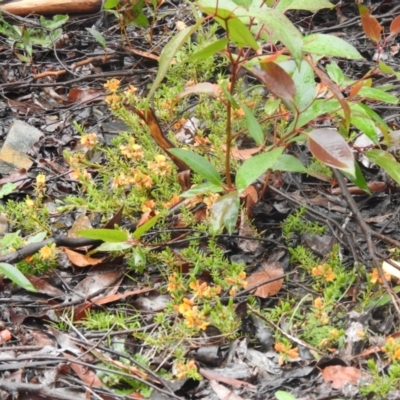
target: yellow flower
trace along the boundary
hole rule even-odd
[[[33,208],[35,207],[35,203],[34,202],[31,198],[27,197],[25,201],[26,204],[28,208]]]
[[[323,307],[323,302],[321,298],[319,297],[315,299],[314,302],[314,306],[318,309],[322,309]]]
[[[175,376],[179,379],[185,378],[190,372],[197,372],[197,368],[194,360],[191,360],[187,363],[186,363],[182,361],[178,362],[175,366],[176,371]]]
[[[50,247],[49,245],[42,247],[39,251],[39,255],[40,259],[45,260],[47,260],[51,258],[55,253],[55,243],[53,243]]]
[[[172,171],[172,167],[167,161],[166,157],[163,155],[156,155],[154,159],[155,159],[155,162],[148,162],[148,168],[154,173],[161,176],[165,176]]]
[[[370,275],[370,282],[373,284],[377,283],[382,284],[383,282],[381,277],[377,268],[374,268],[371,274]],[[383,270],[383,273],[386,279],[386,280],[390,281],[392,278],[391,274],[390,274]]]
[[[96,133],[90,133],[86,135],[83,135],[80,140],[81,144],[86,147],[93,148],[97,143],[98,139]]]
[[[143,212],[147,212],[151,211],[155,208],[156,204],[153,200],[148,200],[142,204],[142,210]]]
[[[38,174],[36,178],[36,185],[37,191],[42,192],[45,190],[46,178],[47,177],[43,174]]]
[[[179,195],[175,194],[174,194],[171,200],[163,204],[165,208],[169,209],[178,203],[179,203],[180,199]]]
[[[111,92],[114,93],[118,90],[120,83],[121,82],[117,79],[113,78],[105,83],[104,86],[107,89]]]
[[[282,354],[281,355],[278,361],[281,366],[285,361],[289,361],[291,359],[295,359],[299,357],[298,348],[292,348],[290,344],[285,344],[281,342],[277,342],[274,347],[277,352]]]
[[[332,268],[328,267],[325,265],[319,265],[318,267],[314,267],[312,270],[312,275],[317,276],[315,277],[320,277],[324,280],[328,282],[331,281],[333,281],[336,277],[335,273],[332,270]]]

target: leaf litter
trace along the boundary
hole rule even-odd
[[[166,227],[145,230],[132,240],[127,232],[137,232],[137,226],[120,213],[86,212],[78,207],[66,212],[57,210],[57,200],[73,194],[84,198],[91,194],[79,191],[83,171],[74,169],[75,161],[63,155],[82,146],[74,121],[99,135],[109,144],[118,136],[103,131],[99,122],[111,120],[102,83],[113,77],[123,77],[127,83],[143,88],[156,72],[154,60],[172,58],[165,52],[158,55],[141,49],[136,30],[131,31],[129,52],[120,56],[116,40],[104,30],[109,53],[97,58],[91,53],[100,51],[95,39],[89,37],[83,25],[101,17],[94,15],[66,26],[76,35],[80,51],[68,37],[59,52],[63,62],[49,54],[41,54],[48,64],[30,87],[25,82],[31,72],[6,45],[1,58],[15,58],[16,66],[3,73],[1,85],[5,95],[6,114],[1,129],[4,137],[14,117],[40,127],[47,134],[43,141],[38,137],[26,147],[22,146],[0,154],[3,169],[0,190],[10,183],[15,183],[10,192],[1,196],[17,202],[27,198],[35,199],[39,194],[36,174],[45,170],[48,200],[42,221],[50,220],[51,231],[48,235],[62,251],[56,255],[51,268],[38,276],[25,273],[26,284],[13,268],[1,280],[2,300],[1,349],[1,388],[5,399],[11,392],[32,398],[88,398],[90,392],[101,398],[180,398],[216,396],[221,399],[273,399],[278,390],[286,389],[299,399],[310,393],[315,397],[345,395],[348,385],[355,386],[354,398],[364,398],[358,388],[363,378],[372,379],[367,364],[376,352],[385,355],[386,367],[399,351],[394,335],[397,321],[379,289],[369,291],[365,309],[358,309],[357,298],[364,290],[356,279],[349,279],[337,305],[324,304],[324,284],[344,273],[338,266],[340,262],[347,268],[363,259],[359,255],[368,252],[368,244],[360,234],[357,223],[347,212],[347,205],[334,203],[328,195],[336,190],[334,180],[327,178],[328,185],[298,171],[283,173],[276,180],[276,190],[263,194],[264,176],[239,176],[249,215],[239,211],[239,196],[234,192],[218,202],[223,208],[214,218],[216,237],[225,257],[246,264],[247,273],[228,276],[232,291],[222,293],[223,305],[216,312],[227,324],[234,314],[239,322],[233,337],[210,324],[204,327],[204,314],[193,301],[202,296],[217,297],[220,292],[210,271],[194,272],[205,259],[199,258],[196,265],[184,252],[188,242],[197,240],[199,254],[208,254],[210,235],[194,237],[192,228],[186,226],[178,208],[168,212]],[[365,221],[394,239],[389,253],[396,252],[397,210],[396,172],[386,176],[373,164],[366,171],[369,186],[375,180],[387,180],[370,197],[359,193],[355,199]],[[341,133],[322,126],[307,134],[309,149],[316,159],[353,175],[354,154],[345,147]],[[287,71],[268,58],[260,70],[251,70],[271,91],[281,97],[289,109],[296,100],[296,83]],[[174,312],[171,325],[183,319],[188,327],[203,326],[198,335],[187,332],[182,354],[177,358],[173,348],[166,347],[160,352],[152,342],[169,338],[158,313],[165,311]],[[163,135],[163,130],[152,108],[145,113],[132,108],[148,127],[155,142],[173,161],[181,174],[180,187],[186,191],[189,166],[169,150],[175,146]],[[334,12],[326,10],[301,22],[296,14],[287,13],[298,24],[306,23],[310,31],[340,30],[339,11],[353,19],[354,12],[345,1]],[[35,243],[3,242],[1,260],[18,248],[31,245],[34,250],[13,254],[15,262],[34,262],[29,258],[45,247],[42,257],[52,257],[52,241],[43,240]],[[122,225],[118,242],[133,250],[128,260],[121,256],[110,257],[105,247],[99,249],[99,240],[115,251],[120,251],[104,231]],[[216,98],[221,95],[216,84],[208,82],[189,86],[177,93],[176,98],[189,98],[206,93]],[[379,41],[381,31],[379,23],[364,6],[359,6],[364,33],[374,41]],[[162,275],[157,268],[158,259],[147,265],[141,249],[162,253],[165,248],[173,250],[162,255],[176,274]],[[343,110],[346,125],[350,123],[350,114],[342,93],[329,82],[324,71],[315,70],[321,81]],[[230,147],[233,159],[245,161],[264,150],[263,144],[254,137],[256,144]],[[183,285],[177,272],[192,273],[189,291],[170,310],[173,290]],[[198,222],[210,217],[206,196],[184,205],[198,215]],[[196,138],[196,130],[205,128],[199,120],[192,119],[189,133],[178,132],[186,145],[204,144]],[[394,164],[394,156],[367,149],[372,160],[380,167]],[[384,278],[396,288],[397,264],[394,260],[383,265]],[[292,222],[290,233],[283,239],[287,219],[299,205],[306,207],[305,215]],[[365,333],[369,330],[385,340],[367,355],[368,343]],[[103,155],[89,149],[89,172],[97,177],[96,158],[104,161]],[[154,214],[150,211],[132,210],[137,221],[148,222]],[[77,232],[94,227],[103,228],[94,237],[83,239]],[[84,323],[94,310],[101,320],[94,329]],[[208,383],[201,385],[188,377],[196,370]],[[323,225],[335,234],[316,234],[316,222]],[[374,14],[385,14],[391,3],[376,5]],[[398,33],[399,19],[395,18],[388,29],[392,35]],[[216,185],[225,185],[212,170],[208,178]],[[258,314],[245,306],[250,293],[252,305],[266,314]],[[17,232],[18,221],[6,220],[5,234],[10,227]],[[360,65],[347,63],[354,77],[359,76]],[[168,14],[178,10],[168,3],[161,5]],[[378,283],[383,277],[372,272],[371,282]],[[344,237],[350,232],[352,245],[343,245]],[[339,306],[345,311],[340,317],[342,324],[335,319]],[[305,40],[306,47],[318,46],[318,41]],[[218,234],[221,225],[227,228],[229,235]],[[161,71],[156,79],[160,84],[167,71]],[[163,231],[172,231],[170,240],[163,238]],[[168,295],[162,289],[166,281],[171,290]],[[360,28],[353,26],[350,34],[356,35]],[[190,28],[180,36],[189,37],[192,32]],[[395,121],[389,110],[384,118]],[[268,318],[274,318],[279,324],[268,324]],[[366,358],[357,363],[353,360],[361,355]],[[307,322],[316,326],[306,332]],[[28,284],[37,292],[26,292]],[[34,20],[23,18],[30,27]],[[133,273],[127,263],[137,268]]]

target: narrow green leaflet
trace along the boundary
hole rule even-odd
[[[114,8],[119,4],[119,0],[106,0],[104,4],[104,8],[107,9],[105,10]]]
[[[360,116],[354,115],[352,112],[351,120],[351,124],[353,125],[362,132],[370,139],[376,144],[378,144],[379,140],[378,136],[378,132],[374,122],[372,120],[365,116]]]
[[[17,186],[15,183],[9,182],[1,186],[0,191],[0,199],[1,199],[5,196],[13,192],[17,187]]]
[[[166,44],[161,53],[159,61],[159,66],[158,71],[147,97],[147,102],[151,99],[159,85],[165,77],[170,66],[171,62],[179,50],[190,36],[191,36],[201,24],[204,19],[200,18],[195,25],[188,27],[181,31],[176,35]]]
[[[215,54],[220,51],[222,51],[226,47],[229,42],[228,38],[223,38],[218,40],[199,50],[190,56],[186,61],[187,62],[191,62],[202,59],[207,58]]]
[[[112,242],[104,243],[103,243],[94,250],[97,252],[101,251],[103,252],[122,251],[130,248],[134,246],[134,243],[122,242],[116,242],[110,243]]]
[[[138,227],[134,232],[132,236],[136,239],[138,239],[146,233],[155,225],[162,214],[158,214],[143,224]]]
[[[238,170],[236,176],[236,186],[240,194],[244,190],[260,176],[270,168],[272,167],[282,153],[285,148],[281,147],[268,152],[254,156],[244,162]]]
[[[210,215],[211,231],[212,234],[217,234],[223,226],[226,228],[229,234],[231,234],[235,228],[238,216],[240,202],[238,192],[235,191],[223,196],[219,198],[214,202],[212,206]]]
[[[400,185],[400,165],[392,155],[386,151],[378,149],[374,149],[366,151],[366,155],[368,159],[376,164],[382,168]]]
[[[311,12],[315,12],[321,9],[328,8],[332,8],[335,6],[327,0],[280,0],[275,8],[280,11],[292,10],[296,9],[297,10],[306,10]]]
[[[262,145],[264,141],[264,136],[263,131],[260,125],[255,117],[253,113],[246,105],[242,104],[242,108],[245,114],[245,118],[247,127],[248,129],[249,135],[253,138],[257,145]]]
[[[51,21],[46,19],[42,16],[40,18],[40,22],[42,26],[48,29],[53,30],[60,27],[66,23],[68,21],[69,17],[68,15],[62,15],[58,14],[60,15],[54,15]]]
[[[96,40],[100,45],[101,46],[104,48],[106,47],[106,42],[104,37],[99,31],[94,28],[86,28],[86,29]]]
[[[295,120],[288,126],[287,132],[294,130],[294,124],[296,128],[300,128],[316,118],[324,114],[330,114],[341,109],[340,105],[337,99],[332,99],[326,100],[320,99],[316,99],[309,108],[301,113],[297,121]]]
[[[295,397],[289,393],[285,391],[278,391],[274,393],[277,400],[297,400],[296,397]]]
[[[391,104],[398,104],[399,100],[397,96],[393,95],[382,90],[378,88],[374,88],[368,87],[363,86],[358,93],[358,96],[362,97],[366,97],[371,99],[380,101],[385,102]]]
[[[85,230],[81,230],[76,233],[82,236],[88,238],[97,240],[101,240],[105,242],[113,243],[120,242],[124,242],[128,240],[128,236],[125,232],[112,229],[87,229]]]
[[[190,198],[200,194],[211,193],[216,193],[220,192],[224,190],[222,186],[222,184],[216,185],[215,184],[208,181],[206,182],[195,186],[183,193],[181,195],[182,198]]]
[[[216,169],[206,158],[199,155],[191,151],[182,149],[170,149],[169,152],[183,161],[192,169],[201,176],[209,181],[214,184],[221,186],[222,182],[220,175]]]
[[[370,189],[369,191],[368,185],[357,162],[355,162],[355,177],[343,171],[342,172],[344,176],[348,179],[355,185],[366,192],[366,193],[371,194]]]
[[[251,9],[245,15],[257,18],[259,22],[264,23],[268,31],[276,41],[281,41],[287,48],[294,59],[298,67],[300,66],[303,49],[303,37],[299,30],[295,26],[286,16],[279,11],[271,8],[262,11]]]
[[[319,55],[337,57],[349,59],[363,59],[362,55],[358,51],[357,49],[347,42],[334,35],[322,34],[312,34],[304,37],[304,42],[303,51]]]
[[[274,164],[273,165],[272,169],[276,171],[290,172],[294,172],[303,173],[307,172],[307,168],[295,157],[289,154],[281,154]]]
[[[243,22],[231,11],[218,8],[217,14],[214,18],[227,32],[230,39],[240,48],[250,46],[253,50],[257,50],[259,47],[253,35]]]
[[[20,287],[31,292],[37,292],[36,288],[31,283],[17,268],[10,264],[6,263],[0,263],[0,273],[5,275],[9,279]]]
[[[335,62],[330,62],[326,67],[327,72],[330,78],[340,87],[342,87],[344,83],[345,77],[342,70],[340,68]]]

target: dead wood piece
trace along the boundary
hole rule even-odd
[[[94,13],[99,11],[101,7],[101,0],[21,0],[8,3],[1,6],[0,9],[16,15],[24,16],[31,14],[39,14],[43,15],[54,14],[87,13]]]

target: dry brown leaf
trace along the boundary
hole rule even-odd
[[[103,385],[101,381],[97,376],[94,371],[90,370],[86,366],[72,362],[76,357],[67,353],[64,353],[64,356],[72,361],[71,363],[71,367],[78,376],[84,383],[90,387],[102,387]]]
[[[246,160],[250,158],[254,155],[260,152],[263,148],[263,146],[258,146],[258,147],[246,149],[239,149],[236,147],[231,148],[231,154],[234,159],[239,160]],[[223,150],[226,151],[226,145],[222,145]]]
[[[325,382],[329,385],[334,389],[342,389],[345,383],[347,382],[353,385],[357,385],[358,381],[361,376],[361,372],[359,369],[352,367],[347,367],[339,365],[329,366],[325,368],[322,372],[322,376]]]
[[[106,257],[98,258],[93,258],[83,254],[74,251],[67,248],[64,248],[63,250],[67,256],[67,257],[71,263],[78,267],[82,267],[93,266],[98,264],[104,261]]]
[[[274,281],[263,284],[259,286],[258,285],[262,282],[270,280],[278,277],[284,275],[283,268],[279,262],[275,262],[273,263],[264,263],[261,270],[256,272],[249,276],[246,280],[248,285],[247,288],[256,296],[263,298],[275,295],[281,288],[283,283],[283,279],[279,279]],[[253,286],[258,286],[253,291],[250,290]]]

